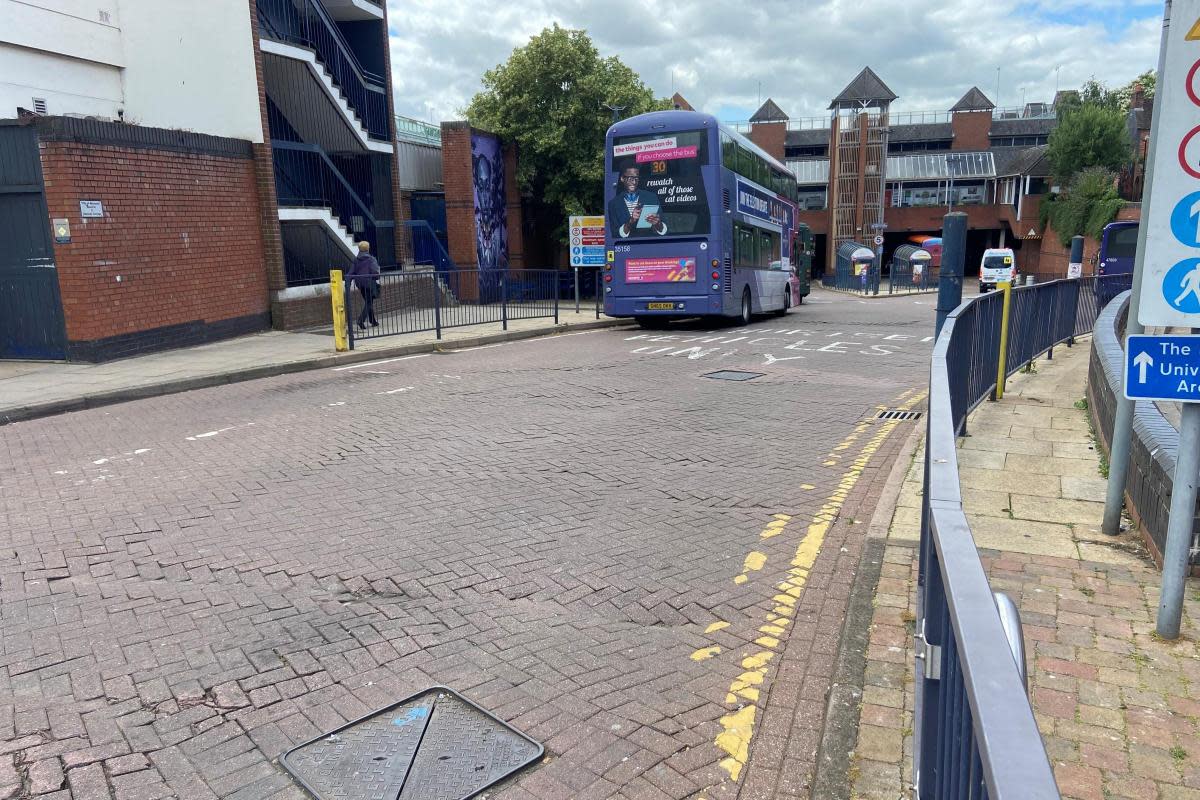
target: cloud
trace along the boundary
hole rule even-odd
[[[909,110],[946,110],[974,84],[1001,106],[1052,98],[1055,88],[1073,88],[1092,76],[1113,86],[1155,67],[1161,23],[1160,0],[870,0],[761,1],[733,3],[717,0],[612,0],[604,4],[575,0],[529,0],[517,5],[440,0],[388,0],[398,113],[436,122],[456,118],[477,90],[484,72],[505,61],[513,50],[551,23],[587,30],[602,55],[617,55],[662,97],[678,90],[695,106],[727,119],[745,119],[769,96],[793,118],[825,115],[829,101],[868,63],[900,98],[893,108]]]

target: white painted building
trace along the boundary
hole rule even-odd
[[[0,0],[0,118],[17,118],[20,109],[48,115],[83,116],[242,139],[260,143],[264,141],[259,100],[251,20],[245,0],[37,0]]]

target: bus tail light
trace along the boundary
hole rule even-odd
[[[611,273],[607,273],[604,277],[604,281],[607,283],[612,281],[612,275]]]
[[[711,275],[712,279],[715,280],[719,280],[720,276],[720,275],[719,271],[714,270]]]
[[[711,262],[711,266],[714,268],[718,268],[720,263],[718,259],[714,259]]]

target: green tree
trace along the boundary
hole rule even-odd
[[[1106,100],[1101,104],[1086,102],[1076,108],[1062,113],[1059,124],[1049,136],[1047,156],[1059,185],[1067,185],[1077,173],[1090,167],[1101,167],[1115,171],[1131,160],[1132,152],[1124,114]]]
[[[658,100],[634,71],[614,56],[602,58],[585,31],[565,29],[556,24],[533,37],[528,44],[515,50],[507,61],[484,74],[482,91],[475,95],[465,112],[471,124],[517,143],[519,151],[518,179],[522,190],[556,219],[556,235],[565,238],[565,215],[601,212],[603,196],[603,140],[613,117],[605,105],[624,107],[624,117],[670,106],[666,100]]]
[[[1091,167],[1078,172],[1063,195],[1047,197],[1042,203],[1039,210],[1040,223],[1044,230],[1047,222],[1052,225],[1061,243],[1068,247],[1074,235],[1087,235],[1099,240],[1105,225],[1114,220],[1123,203],[1115,188],[1115,175],[1112,171],[1099,167]]]

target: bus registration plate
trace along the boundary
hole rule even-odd
[[[647,310],[674,310],[674,303],[666,302],[651,302],[647,303]]]

